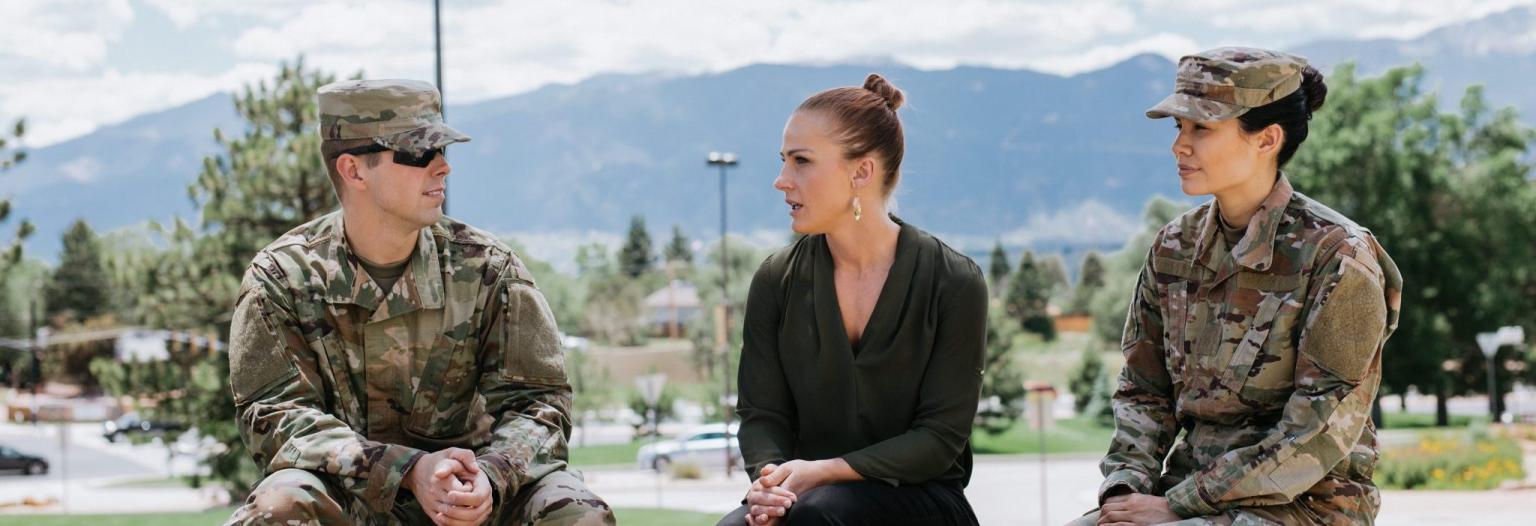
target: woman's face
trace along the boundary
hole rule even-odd
[[[784,193],[792,220],[793,232],[804,234],[828,233],[841,221],[853,221],[852,200],[855,195],[861,196],[861,203],[867,207],[875,198],[873,188],[866,188],[869,178],[861,173],[874,166],[869,158],[849,160],[844,158],[844,147],[832,137],[832,121],[818,112],[794,112],[786,124],[780,156],[783,164],[779,175],[774,181],[774,187]]]
[[[1242,130],[1237,119],[1214,121],[1198,121],[1176,118],[1178,134],[1172,145],[1172,152],[1176,158],[1182,192],[1189,196],[1219,194],[1247,183],[1265,166],[1263,140],[1267,130],[1251,134]]]

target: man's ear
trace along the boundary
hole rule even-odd
[[[342,154],[336,159],[335,163],[338,175],[340,180],[345,187],[359,190],[366,189],[366,182],[361,175],[360,171],[362,163],[362,159],[352,154]]]

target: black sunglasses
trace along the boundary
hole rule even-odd
[[[440,147],[429,150],[419,155],[387,148],[379,144],[374,144],[342,151],[342,154],[360,155],[385,152],[393,152],[393,163],[420,168],[426,167],[439,155],[446,157],[446,150]]]

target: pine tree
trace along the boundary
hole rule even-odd
[[[646,227],[643,216],[637,215],[632,218],[626,241],[619,253],[620,266],[625,274],[632,278],[638,278],[651,270],[654,261],[651,239]]]
[[[225,342],[241,276],[258,249],[287,231],[338,206],[321,156],[315,96],[319,87],[335,80],[334,75],[306,68],[302,59],[283,65],[274,80],[247,86],[233,101],[247,125],[237,138],[215,129],[214,136],[223,151],[205,158],[199,177],[187,190],[200,211],[197,226],[178,220],[169,228],[156,227],[170,248],[142,262],[140,290],[125,291],[132,299],[128,309],[142,325],[209,335]],[[199,432],[229,447],[204,459],[213,480],[232,490],[238,500],[261,476],[240,439],[228,382],[229,366],[226,353],[209,353],[175,357],[176,374],[156,374],[157,382],[123,382],[129,391],[111,394],[160,401],[152,408],[145,408],[152,418],[198,426]],[[123,364],[97,366],[128,368],[125,378],[138,378],[167,364]]]
[[[1005,282],[1010,272],[1010,267],[1006,253],[999,239],[995,244],[990,257],[989,275],[991,278],[991,288],[994,296],[999,295],[1006,285]]]
[[[77,219],[62,236],[62,251],[58,268],[53,274],[44,291],[48,319],[63,313],[76,322],[110,311],[108,278],[103,265],[99,241],[89,225],[82,219]]]
[[[1102,258],[1095,252],[1089,252],[1085,257],[1081,267],[1079,281],[1074,291],[1070,311],[1075,314],[1085,314],[1089,311],[1092,299],[1104,287],[1105,269]]]
[[[693,261],[693,253],[689,241],[678,226],[674,225],[672,231],[672,237],[665,249],[665,259],[667,263],[679,262],[685,264],[691,264]]]
[[[25,160],[28,152],[20,147],[20,142],[25,135],[26,129],[25,118],[16,120],[9,132],[9,138],[0,133],[0,172],[8,171]],[[7,269],[22,259],[22,242],[33,233],[35,227],[28,221],[24,219],[19,223],[13,240],[0,256],[0,279],[3,279]],[[8,198],[0,197],[0,223],[4,223],[9,218],[11,211],[11,202]]]
[[[1056,336],[1053,321],[1047,310],[1048,308],[1052,282],[1045,269],[1037,262],[1031,252],[1026,251],[1021,258],[1018,269],[1013,273],[1005,301],[1005,312],[1016,321],[1025,331],[1037,334],[1048,341],[1053,340]]]

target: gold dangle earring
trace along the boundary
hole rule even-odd
[[[852,201],[853,213],[855,221],[860,221],[862,216],[862,209],[859,197],[855,196]]]

